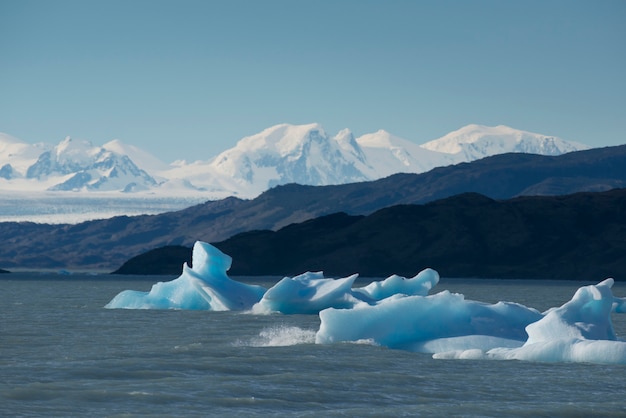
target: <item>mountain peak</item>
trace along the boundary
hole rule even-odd
[[[355,138],[351,130],[347,128],[344,128],[337,133],[334,137],[335,141],[339,143],[342,148],[346,149],[352,149],[357,146]]]
[[[169,166],[165,163],[149,152],[132,145],[125,144],[125,143],[118,139],[113,139],[102,146],[103,149],[121,155],[127,155],[137,166],[150,171],[155,171],[166,170]]]
[[[557,137],[543,135],[516,129],[503,125],[493,127],[471,124],[449,133],[441,138],[423,144],[422,148],[459,156],[463,160],[471,160],[490,155],[512,152],[520,152],[547,155],[557,155],[578,150],[589,149],[584,145],[565,141]]]
[[[1,132],[0,133],[0,145],[5,144],[19,144],[23,143],[22,141],[8,134]]]
[[[358,138],[357,141],[360,145],[364,147],[379,148],[385,148],[397,146],[405,146],[408,144],[414,144],[407,140],[394,135],[387,131],[382,129],[381,129],[373,133],[366,134]]]
[[[351,149],[350,137],[356,146],[350,131],[343,131],[341,138],[329,138],[320,124],[315,123],[304,125],[280,124],[267,129],[258,134],[243,138],[235,147],[220,154],[210,163],[216,173],[224,174],[235,180],[245,191],[245,195],[258,194],[274,186],[288,183],[311,184],[317,185],[342,183],[348,181],[363,181],[369,179],[355,167],[354,160],[362,157],[359,149]]]
[[[315,138],[327,138],[325,131],[320,124],[315,123],[303,125],[293,125],[285,123],[273,126],[253,135],[245,137],[238,142],[235,147],[226,151],[216,158],[216,160],[222,160],[224,156],[245,152],[277,153],[282,156],[290,155],[300,149],[303,143],[307,142]]]
[[[308,132],[313,131],[324,131],[323,127],[318,123],[314,123],[298,125],[291,124],[285,123],[281,123],[283,124],[278,124],[265,129],[260,133],[249,136],[250,137],[262,136],[263,137],[281,137],[290,134],[294,135],[298,134],[300,135],[304,135]]]
[[[102,148],[94,146],[90,141],[84,140],[76,140],[67,135],[55,148],[56,158],[61,164],[69,161],[74,162],[82,162],[93,157],[102,151]]]
[[[352,137],[353,138],[354,137],[352,132],[349,128],[345,128],[341,130],[335,135],[335,138],[339,140],[340,139]]]

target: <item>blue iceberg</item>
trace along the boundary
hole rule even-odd
[[[320,328],[315,334],[315,343],[322,344],[349,342],[365,343],[431,354],[437,359],[507,359],[560,362],[582,362],[626,364],[626,342],[615,334],[611,320],[611,312],[626,313],[626,299],[614,297],[612,293],[613,279],[607,279],[599,284],[581,287],[567,303],[542,313],[520,304],[509,302],[490,304],[465,299],[463,295],[444,291],[434,294],[428,294],[440,282],[436,270],[426,269],[410,279],[395,275],[360,288],[352,288],[358,274],[336,279],[325,278],[321,272],[307,272],[295,277],[285,277],[269,289],[231,280],[226,273],[231,265],[231,258],[207,243],[197,242],[193,250],[193,268],[183,264],[183,273],[175,280],[155,284],[149,292],[123,291],[107,304],[105,308],[148,309],[178,309],[247,311],[258,314],[320,314]]]
[[[611,312],[622,312],[624,300],[613,296],[611,290],[614,283],[613,279],[607,279],[601,283],[580,288],[571,300],[560,307],[542,313],[522,305],[506,302],[491,304],[465,300],[463,296],[445,291],[430,296],[393,296],[373,305],[361,304],[349,310],[329,309],[320,312],[321,325],[316,335],[316,343],[355,342],[368,342],[373,344],[433,354],[433,358],[448,359],[509,359],[560,362],[626,363],[626,342],[617,338],[610,317]]]
[[[373,283],[363,288],[351,289],[358,274],[344,278],[334,279],[324,277],[322,272],[307,272],[295,277],[285,277],[268,290],[261,286],[244,284],[230,279],[226,273],[231,266],[232,258],[210,244],[198,241],[194,245],[192,256],[192,268],[184,263],[182,274],[175,280],[155,284],[149,292],[126,290],[114,297],[105,307],[112,309],[171,309],[225,311],[251,311],[255,313],[316,314],[327,308],[350,308],[364,301],[371,304],[395,294],[427,294],[430,289],[438,283],[439,275],[433,269],[426,269],[410,280],[394,275],[382,281]]]
[[[435,270],[425,269],[410,280],[400,276],[393,275],[382,281],[373,282],[365,287],[353,289],[352,287],[358,275],[354,274],[348,277],[339,279],[325,278],[322,272],[308,272],[292,278],[285,277],[266,292],[262,299],[251,309],[255,313],[267,313],[276,312],[286,314],[316,314],[328,308],[345,309],[353,308],[361,303],[373,304],[395,294],[412,295],[425,295],[439,280],[439,275]]]
[[[328,343],[352,341],[369,341],[374,344],[417,351],[429,351],[422,347],[425,343],[437,340],[472,336],[474,340],[485,337],[485,342],[497,342],[498,346],[507,340],[507,345],[520,345],[528,338],[524,327],[541,319],[542,315],[537,310],[513,303],[501,302],[491,305],[479,302],[465,300],[463,295],[444,291],[434,295],[426,296],[410,296],[398,295],[387,298],[374,305],[362,303],[349,310],[329,309],[320,312],[321,325],[316,337],[317,343]]]
[[[570,301],[560,307],[550,309],[539,321],[529,324],[526,328],[528,338],[521,347],[513,349],[496,348],[483,354],[488,358],[529,360],[587,362],[602,363],[626,363],[626,342],[617,338],[610,319],[611,312],[623,307],[624,300],[613,297],[611,290],[615,280],[609,278],[598,284],[583,287],[578,290]],[[460,353],[441,353],[441,357],[464,355]]]
[[[224,311],[231,310],[248,310],[263,297],[266,290],[263,286],[249,285],[232,280],[227,276],[226,271],[231,267],[232,259],[213,246],[203,242],[196,242],[193,247],[192,258],[192,269],[185,262],[182,274],[175,280],[155,284],[149,292],[127,290],[120,293],[104,307],[106,308],[147,309],[174,309]]]

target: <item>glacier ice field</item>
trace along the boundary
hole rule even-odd
[[[320,326],[315,336],[316,344],[347,343],[362,343],[431,354],[437,359],[479,359],[626,364],[626,342],[615,334],[611,320],[611,313],[626,313],[626,299],[612,295],[613,278],[609,278],[597,284],[579,288],[567,303],[544,312],[516,303],[502,301],[492,304],[465,299],[464,295],[446,291],[429,294],[439,281],[439,275],[434,269],[425,269],[411,279],[395,275],[359,288],[352,287],[358,274],[343,278],[325,278],[322,272],[307,272],[294,277],[285,277],[269,289],[232,280],[226,275],[233,259],[210,244],[198,241],[193,247],[192,268],[185,264],[181,275],[172,281],[155,283],[149,292],[126,290],[114,297],[105,307],[111,309],[175,309],[249,312],[255,314],[319,314]]]

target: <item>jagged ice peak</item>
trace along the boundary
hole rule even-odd
[[[357,142],[362,146],[376,148],[383,148],[397,146],[399,141],[403,143],[409,142],[390,133],[386,130],[380,129],[374,133],[366,134],[357,138]]]

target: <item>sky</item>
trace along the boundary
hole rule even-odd
[[[239,139],[280,123],[320,123],[330,136],[347,127],[357,136],[383,129],[420,144],[472,123],[494,126],[500,124],[598,147],[626,144],[626,0],[527,0],[523,1],[379,0],[214,0],[0,0],[0,130],[26,142],[57,143],[67,135],[101,145],[114,139],[146,149],[164,161],[208,159],[234,146]]]

